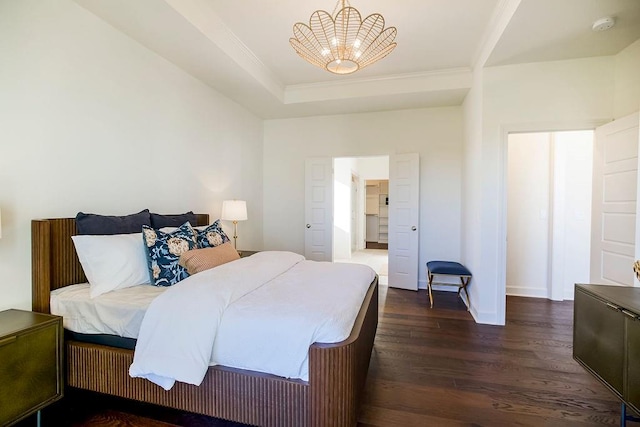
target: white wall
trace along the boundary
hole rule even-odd
[[[574,131],[572,132],[557,132],[553,134],[554,158],[553,222],[553,232],[551,272],[551,298],[555,300],[574,299],[574,284],[579,283],[589,283],[590,271],[592,185],[594,131]]]
[[[537,297],[548,297],[548,291],[550,215],[550,187],[551,171],[550,166],[551,137],[549,133],[525,133],[509,135],[508,143],[507,236],[506,293],[510,295]]]
[[[465,101],[465,186],[463,255],[474,276],[471,288],[472,312],[477,320],[483,323],[505,324],[506,206],[506,136],[509,131],[531,131],[581,129],[592,127],[611,119],[613,113],[614,57],[600,57],[574,60],[484,68],[481,73],[482,83],[479,92],[475,82],[471,92],[472,98]],[[478,95],[482,100],[479,108]],[[482,131],[480,138],[475,132]],[[478,114],[482,123],[478,124]]]
[[[613,117],[617,119],[626,116],[639,110],[640,108],[640,38],[615,56],[615,81],[614,104],[614,113]]]
[[[483,323],[496,323],[496,308],[489,305],[489,301],[496,301],[496,295],[480,297],[485,292],[496,292],[482,275],[487,274],[482,267],[482,247],[483,231],[481,227],[482,161],[483,78],[484,72],[482,68],[476,68],[473,73],[473,84],[463,104],[463,122],[464,126],[462,179],[461,252],[462,263],[469,269],[473,276],[467,291],[470,299],[473,303],[470,310],[476,321]]]
[[[380,180],[389,179],[389,156],[373,156],[371,157],[361,157],[357,159],[357,171],[362,180]]]
[[[0,183],[0,207],[2,211],[2,238],[0,242],[0,310],[11,307],[28,309],[31,305],[30,220],[34,218],[74,216],[79,211],[124,215],[145,208],[164,213],[178,213],[188,210],[219,215],[223,198],[247,199],[249,220],[240,224],[238,244],[240,248],[261,249],[262,241],[262,124],[258,118],[110,26],[73,2],[65,0],[0,1]]]
[[[456,107],[433,109],[421,109],[335,116],[326,116],[264,121],[264,246],[268,249],[281,249],[304,253],[304,160],[309,157],[353,157],[415,152],[420,153],[420,286],[425,286],[425,262],[431,259],[460,260],[460,233],[462,110]]]

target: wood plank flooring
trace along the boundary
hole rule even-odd
[[[361,426],[562,426],[619,425],[619,403],[607,389],[589,375],[571,358],[573,303],[510,297],[507,303],[507,325],[503,327],[475,324],[454,293],[436,293],[434,310],[426,309],[429,300],[425,292],[413,293],[391,289],[381,295],[385,300],[375,346],[364,405],[360,418]]]
[[[505,327],[477,325],[455,293],[435,292],[435,309],[429,309],[427,291],[412,292],[380,287],[380,320],[359,423],[360,427],[455,426],[587,426],[620,425],[620,405],[610,392],[571,358],[573,303],[513,297],[507,298],[507,323]],[[63,401],[43,412],[43,426],[175,426],[230,427],[241,424],[81,392],[71,392]],[[20,427],[35,425],[32,418],[21,423]],[[640,424],[628,422],[629,427]]]

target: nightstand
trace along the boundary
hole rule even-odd
[[[248,257],[255,254],[259,252],[260,251],[258,251],[239,250],[238,249],[238,254],[239,254],[241,258]]]
[[[61,317],[13,309],[0,312],[0,426],[10,425],[42,409],[49,404],[61,398],[63,394],[63,329]]]

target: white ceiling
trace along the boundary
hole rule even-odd
[[[382,13],[388,26],[396,26],[398,47],[383,60],[349,76],[336,76],[303,61],[289,45],[293,23],[307,22],[313,10],[322,9],[332,12],[335,6],[333,0],[135,0],[75,0],[81,5],[132,38],[263,118],[289,117],[425,107],[460,105],[471,85],[471,68],[476,65],[499,65],[606,55],[614,55],[640,37],[640,0],[399,0],[392,2],[381,0],[353,0],[352,5],[360,10],[363,17],[372,13]],[[609,31],[598,33],[591,31],[592,21],[607,14],[616,17],[616,26]]]
[[[234,1],[222,0],[206,0],[214,11],[247,47],[286,85],[324,81],[336,81],[464,67],[469,67],[479,40],[482,36],[498,0],[405,0],[393,2],[386,0],[353,0],[351,5],[359,9],[363,18],[373,13],[380,13],[385,17],[386,26],[395,26],[398,30],[396,41],[399,45],[385,60],[349,76],[336,76],[301,60],[289,44],[288,39],[293,36],[293,24],[297,22],[308,24],[310,16],[316,9],[323,9],[331,13],[336,5],[335,0],[281,0],[275,1],[253,0]]]

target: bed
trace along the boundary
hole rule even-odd
[[[349,337],[340,343],[314,343],[309,348],[309,381],[291,380],[273,375],[223,366],[210,366],[200,387],[178,382],[169,392],[144,379],[130,377],[128,371],[133,359],[133,350],[66,339],[66,378],[68,386],[145,402],[248,424],[264,426],[355,426],[378,322],[378,290],[377,276],[368,288]],[[33,311],[50,313],[50,291],[86,281],[71,239],[76,233],[75,218],[32,220],[32,257]],[[207,225],[209,215],[197,215],[197,225]]]

